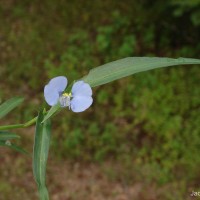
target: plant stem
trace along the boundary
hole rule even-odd
[[[28,127],[32,125],[36,122],[37,118],[36,116],[35,118],[34,118],[27,122],[23,124],[8,125],[0,126],[0,130],[7,130],[19,128],[24,128]]]
[[[36,123],[38,117],[36,117],[34,118],[29,121],[23,124],[25,125],[22,127],[28,127],[35,123]]]
[[[19,128],[23,128],[24,126],[24,124],[16,124],[14,125],[10,125],[0,126],[0,130],[6,130]]]

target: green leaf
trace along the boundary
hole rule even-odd
[[[172,59],[174,58],[168,58],[148,57],[130,57],[122,59],[112,62],[111,62],[95,68],[89,71],[89,74],[83,77],[82,80],[88,83],[92,87],[93,87],[105,84],[118,79],[140,72],[154,69],[159,68],[178,65],[199,64],[200,64],[200,59],[184,58]]]
[[[0,140],[4,140],[2,141],[7,140],[14,139],[18,139],[21,137],[19,135],[5,131],[0,131]]]
[[[3,146],[8,147],[17,151],[21,153],[28,154],[29,154],[28,152],[19,146],[16,145],[11,142],[10,140],[15,139],[19,139],[20,137],[19,135],[5,131],[0,131],[0,146]]]
[[[111,62],[95,68],[89,71],[88,75],[84,76],[81,80],[82,80],[88,83],[92,87],[99,86],[110,82],[139,72],[165,67],[179,65],[200,64],[200,59],[184,58],[180,58],[176,59],[170,58],[148,57],[129,57],[127,58],[126,58]],[[49,111],[42,122],[43,123],[44,122],[58,112],[61,108],[59,104],[58,104],[54,106],[49,110]],[[71,88],[72,84],[70,87]]]
[[[43,123],[55,114],[60,110],[61,110],[61,108],[59,104],[55,104],[57,105],[51,107],[51,108],[48,112],[44,118],[42,122]]]
[[[8,100],[2,104],[0,106],[0,119],[6,115],[20,104],[23,102],[24,98],[19,97],[15,97],[13,98],[12,98]]]
[[[46,168],[48,156],[50,142],[51,134],[51,129],[50,120],[46,120],[44,123],[40,123],[43,121],[44,117],[44,116],[43,112],[40,112],[37,119],[36,126],[34,143],[33,154],[33,172],[35,180],[37,184],[40,197],[40,200],[48,200],[49,198],[48,191],[46,187]]]
[[[0,146],[8,147],[21,153],[26,154],[30,154],[28,152],[21,147],[16,145],[12,143],[11,142],[10,140],[6,140],[4,141],[0,141]]]

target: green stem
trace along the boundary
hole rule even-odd
[[[28,127],[35,123],[36,123],[38,117],[36,117],[31,120],[25,123],[23,127]]]
[[[37,118],[36,116],[35,118],[34,118],[31,120],[23,124],[19,124],[11,125],[0,126],[0,130],[7,130],[19,128],[24,128],[28,127],[32,125],[36,122]]]
[[[23,128],[24,126],[24,124],[16,124],[14,125],[10,125],[0,126],[0,130],[6,130],[19,128]]]
[[[25,128],[30,126],[36,123],[38,117],[36,117],[27,122],[23,124],[19,124],[11,125],[0,126],[0,131],[3,130],[7,130],[19,128]],[[46,114],[48,111],[45,111]]]

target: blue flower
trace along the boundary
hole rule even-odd
[[[44,91],[44,96],[46,101],[50,106],[54,106],[55,105],[59,102],[62,108],[63,107],[67,107],[67,106],[74,112],[81,112],[85,110],[90,107],[93,101],[92,94],[92,90],[89,84],[88,84],[83,81],[78,81],[73,84],[72,88],[71,93],[65,93],[64,91],[66,87],[68,82],[66,77],[62,76],[58,76],[50,80],[50,82],[45,86]]]

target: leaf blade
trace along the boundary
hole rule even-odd
[[[196,64],[200,64],[200,59],[186,58],[180,58],[176,59],[172,58],[147,57],[146,57],[130,57],[118,60],[105,64],[90,70],[88,74],[89,75],[87,75],[80,79],[87,83],[92,87],[96,87],[124,77],[137,73],[149,70],[171,66],[180,65]],[[60,108],[59,104],[57,104],[50,109],[42,122],[42,123],[57,113],[57,112],[62,109]]]
[[[5,140],[18,139],[21,137],[19,135],[5,131],[0,131],[0,140],[4,140],[3,141]]]
[[[15,150],[19,152],[27,155],[28,154],[30,153],[26,151],[26,150],[19,146],[12,143],[8,140],[2,141],[4,140],[0,141],[0,146],[8,147],[9,148]]]
[[[36,126],[34,143],[33,154],[33,172],[35,180],[37,184],[40,197],[41,200],[49,200],[48,191],[46,187],[46,168],[48,156],[50,142],[51,132],[51,127],[50,120],[46,120],[44,123],[40,123],[43,121],[44,117],[44,116],[43,112],[40,112],[37,119]]]
[[[24,98],[20,97],[14,97],[8,100],[2,104],[0,106],[0,119],[7,115],[7,114],[15,108],[20,104],[23,102]]]
[[[129,57],[127,58],[126,58],[111,62],[100,66],[93,69],[89,71],[88,75],[84,76],[81,80],[82,80],[88,83],[92,87],[98,86],[130,75],[144,71],[165,67],[178,65],[199,64],[200,64],[200,59],[184,58],[180,58],[176,59],[170,58],[148,57]]]
[[[51,107],[47,114],[45,116],[42,122],[40,123],[43,123],[47,120],[51,118],[49,117],[51,117],[58,112],[59,112],[59,111],[61,108],[59,104],[55,104],[57,105]]]

